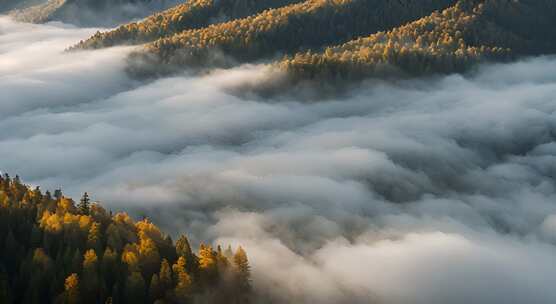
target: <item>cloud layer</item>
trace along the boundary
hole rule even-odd
[[[85,190],[113,209],[145,214],[171,231],[188,233],[193,239],[245,245],[252,261],[254,281],[261,303],[367,303],[555,303],[556,293],[551,286],[556,280],[556,182],[556,96],[556,58],[535,58],[513,64],[485,66],[468,78],[457,75],[392,84],[370,81],[344,99],[315,102],[291,99],[265,100],[232,94],[237,88],[279,75],[264,66],[246,66],[196,77],[184,75],[144,84],[129,80],[123,71],[128,48],[64,54],[64,48],[96,31],[58,24],[36,25],[17,24],[0,17],[0,131],[0,169],[48,189],[62,186],[65,192],[76,197]]]

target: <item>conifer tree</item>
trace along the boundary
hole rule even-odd
[[[78,206],[79,212],[83,215],[87,215],[89,214],[90,206],[90,200],[89,196],[87,192],[85,192],[82,197]]]
[[[163,292],[162,287],[160,283],[159,278],[157,274],[153,274],[153,275],[150,282],[149,291],[149,298],[151,302],[155,302],[157,299],[161,299],[163,295]]]
[[[107,247],[104,252],[102,257],[101,266],[101,272],[105,282],[106,286],[113,286],[117,279],[117,274],[119,271],[117,257],[117,253],[113,251],[110,247]]]
[[[93,249],[90,249],[85,252],[83,260],[82,290],[84,298],[87,303],[96,303],[100,285],[98,277],[98,257]]]
[[[209,285],[216,283],[217,275],[217,264],[216,255],[211,246],[206,245],[202,244],[199,250],[199,267],[201,278],[204,284]]]
[[[62,190],[60,189],[56,189],[54,192],[54,198],[58,201],[63,197]]]
[[[64,304],[79,304],[80,302],[79,278],[77,274],[76,273],[72,273],[71,275],[66,278],[64,286],[65,287],[64,298]]]
[[[244,249],[240,246],[239,246],[234,256],[233,260],[237,277],[238,286],[241,292],[245,294],[249,291],[251,287],[250,276],[250,268],[247,255]]]
[[[174,291],[177,298],[178,298],[178,302],[182,303],[186,302],[189,298],[192,282],[191,278],[187,272],[185,271],[180,271],[177,275],[177,281],[176,286]]]
[[[87,243],[87,248],[89,248],[93,249],[98,253],[100,253],[101,247],[101,237],[100,224],[95,222],[91,225],[91,226],[88,232]]]
[[[124,298],[125,303],[141,304],[145,302],[146,288],[146,284],[140,272],[134,271],[127,277],[125,285]]]
[[[192,250],[188,239],[185,235],[181,235],[179,239],[177,240],[175,245],[176,249],[176,252],[178,256],[184,256],[186,259],[191,257],[192,254]]]
[[[159,277],[160,283],[162,290],[168,290],[173,284],[173,278],[172,280],[173,275],[169,263],[166,259],[162,259],[161,265],[159,273]]]

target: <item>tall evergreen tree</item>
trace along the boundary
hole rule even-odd
[[[250,276],[250,268],[248,260],[247,254],[243,248],[239,246],[233,258],[233,262],[235,267],[235,271],[237,276],[237,281],[239,289],[242,294],[247,294],[251,287]]]
[[[78,203],[78,207],[80,214],[87,215],[89,214],[90,208],[90,200],[89,196],[87,192],[85,192],[82,197],[79,204]]]
[[[65,291],[63,296],[64,302],[64,304],[79,304],[81,300],[79,283],[79,279],[78,274],[74,273],[72,274],[66,278],[64,286],[65,287]]]

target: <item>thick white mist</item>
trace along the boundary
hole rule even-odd
[[[513,64],[482,67],[473,77],[454,76],[389,85],[370,82],[346,98],[320,102],[297,100],[263,100],[233,95],[232,89],[276,76],[267,66],[245,66],[198,77],[179,76],[142,84],[129,79],[124,72],[127,47],[88,52],[64,53],[65,48],[95,31],[58,24],[36,25],[17,24],[2,16],[0,28],[0,169],[46,189],[61,187],[68,195],[79,196],[84,190],[113,209],[147,215],[174,234],[185,232],[195,240],[207,239],[226,244],[244,244],[251,258],[255,288],[262,303],[385,303],[556,303],[556,257],[556,142],[556,58],[535,58]]]

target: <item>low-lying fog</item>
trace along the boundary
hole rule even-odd
[[[84,190],[113,210],[126,210],[137,216],[147,215],[172,234],[186,233],[196,242],[201,240],[245,245],[251,259],[254,285],[262,303],[405,303],[409,304],[478,303],[556,303],[556,72],[556,58],[535,58],[512,64],[481,67],[472,77],[453,76],[393,84],[370,82],[343,99],[314,102],[284,98],[278,101],[239,97],[230,93],[236,87],[278,76],[267,66],[244,66],[203,76],[172,77],[145,84],[128,79],[124,71],[126,55],[132,48],[116,48],[91,52],[63,53],[63,49],[97,31],[53,23],[42,25],[17,24],[2,16],[0,22],[0,169],[44,189],[59,188],[77,199]]]

